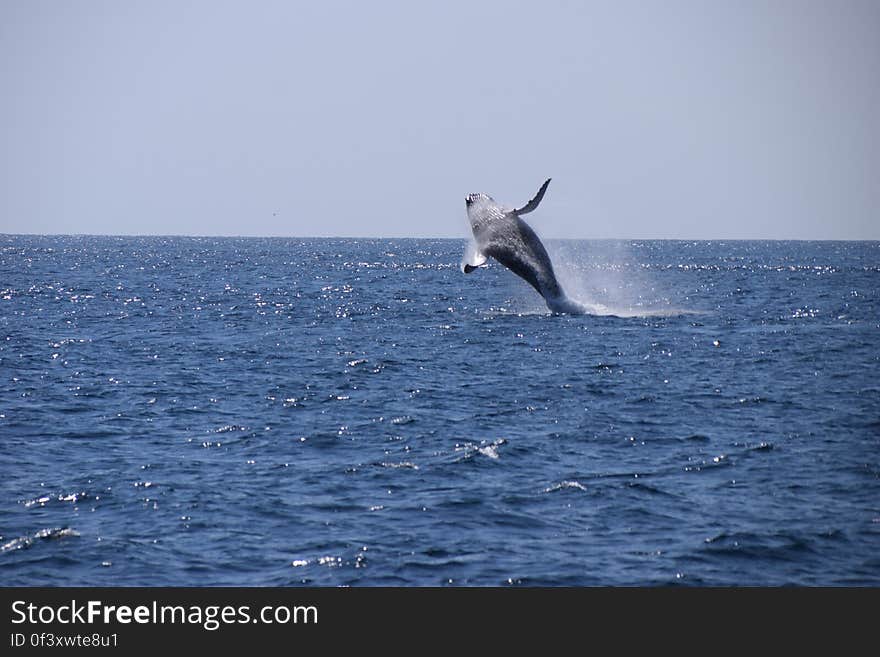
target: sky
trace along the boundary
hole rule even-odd
[[[440,237],[468,237],[464,196],[481,191],[512,207],[526,202],[548,176],[554,178],[541,206],[528,220],[543,237],[646,239],[880,239],[880,3],[875,0],[686,0],[369,2],[97,0],[0,0],[0,233],[77,234]]]

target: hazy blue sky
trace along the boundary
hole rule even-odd
[[[513,205],[526,201],[546,177],[554,178],[540,211],[529,218],[539,233],[551,237],[880,239],[880,2],[782,0],[595,2],[303,2],[67,1],[0,0],[0,232],[224,235],[467,236],[464,195],[481,190]]]

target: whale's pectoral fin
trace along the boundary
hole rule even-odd
[[[465,274],[470,273],[476,269],[486,266],[487,257],[478,251],[475,251],[470,258],[462,262],[462,269]]]
[[[543,198],[551,179],[548,178],[540,188],[534,198],[533,198],[523,207],[513,211],[515,214],[520,215],[534,211],[538,206]]]
[[[470,273],[478,268],[486,265],[487,258],[486,255],[479,251],[475,244],[470,243],[465,252],[461,265],[464,273]]]

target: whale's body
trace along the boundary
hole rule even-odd
[[[471,194],[466,197],[467,212],[474,238],[474,244],[470,246],[462,263],[462,269],[466,274],[485,264],[487,257],[492,257],[530,284],[544,299],[549,309],[557,313],[582,314],[587,310],[580,304],[567,296],[558,282],[549,256],[544,246],[534,231],[520,216],[537,209],[550,182],[549,178],[530,202],[518,209],[510,209],[500,206],[490,196],[483,194]]]

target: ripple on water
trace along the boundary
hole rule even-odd
[[[38,541],[63,539],[69,537],[76,537],[81,536],[79,532],[69,527],[65,528],[55,527],[57,528],[45,528],[38,531],[31,535],[18,537],[0,545],[0,553],[10,552],[31,547]]]
[[[543,490],[544,493],[551,493],[563,490],[574,489],[582,491],[586,491],[588,490],[586,486],[575,480],[564,480],[556,484],[551,485]]]
[[[783,531],[777,532],[761,533],[742,531],[740,532],[722,532],[705,539],[705,549],[717,555],[722,555],[732,557],[754,557],[762,559],[790,559],[801,553],[814,551],[813,540],[803,534]]]
[[[37,498],[30,499],[23,502],[24,508],[40,507],[44,507],[49,504],[55,502],[76,504],[76,503],[92,499],[96,501],[100,499],[100,495],[93,495],[85,491],[78,491],[67,493],[60,493],[56,495],[44,495]]]
[[[491,460],[496,460],[500,459],[499,448],[507,443],[507,439],[502,438],[489,442],[484,440],[479,443],[457,443],[454,449],[457,456],[455,462],[461,462],[470,460],[479,455],[489,458]]]
[[[379,466],[384,468],[399,469],[401,468],[406,469],[418,470],[419,466],[413,462],[407,461],[400,462],[382,462],[378,463]]]

